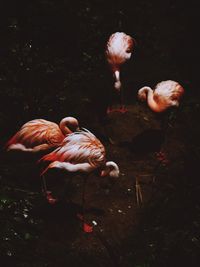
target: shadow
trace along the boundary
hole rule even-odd
[[[120,146],[128,148],[130,151],[136,154],[141,155],[149,153],[158,152],[161,150],[162,144],[163,144],[165,140],[165,136],[163,131],[162,130],[154,129],[150,129],[145,131],[133,138],[131,142],[122,142],[119,144]]]

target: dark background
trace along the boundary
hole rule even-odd
[[[196,1],[149,1],[145,0],[129,1],[107,1],[29,0],[9,1],[0,1],[0,104],[1,142],[2,148],[5,143],[19,128],[23,123],[36,118],[42,118],[58,122],[65,116],[76,116],[81,125],[92,130],[106,142],[105,132],[101,131],[106,119],[106,111],[113,84],[112,76],[104,56],[106,42],[111,34],[117,31],[123,31],[135,38],[136,44],[131,60],[122,69],[122,80],[125,90],[125,104],[138,108],[137,90],[144,85],[154,86],[158,82],[169,79],[178,81],[185,89],[182,117],[177,121],[181,126],[172,137],[184,143],[183,151],[184,157],[179,160],[184,162],[185,166],[180,173],[178,165],[172,169],[166,169],[159,189],[160,195],[148,202],[143,208],[134,210],[133,216],[126,218],[135,222],[123,233],[115,231],[115,226],[106,222],[109,235],[98,233],[93,237],[81,236],[76,243],[70,234],[69,238],[65,236],[66,230],[60,233],[58,229],[65,229],[59,214],[59,210],[52,210],[44,205],[44,201],[40,193],[39,183],[29,183],[25,178],[35,174],[35,164],[28,168],[5,155],[5,150],[1,150],[1,188],[0,209],[2,218],[1,227],[1,258],[2,266],[109,266],[117,267],[182,266],[199,266],[200,233],[199,176],[199,96],[199,34],[198,23],[199,7]],[[23,213],[26,209],[34,211],[29,222],[25,221]],[[164,181],[168,180],[170,175],[173,187],[163,185]],[[58,235],[50,239],[52,229],[56,229]],[[77,238],[81,230],[71,230]],[[98,238],[103,245],[99,246],[95,243]],[[126,153],[122,151],[121,161]],[[110,154],[115,149],[111,145]],[[48,218],[47,213],[54,214]],[[54,223],[49,226],[51,219]],[[14,235],[15,231],[21,235]],[[122,179],[122,184],[127,182]],[[140,107],[138,113],[140,117]],[[171,153],[175,153],[176,148]],[[69,222],[73,225],[73,220]]]
[[[3,125],[3,137],[17,129],[21,124],[33,118],[41,117],[58,121],[65,114],[72,114],[80,116],[82,109],[92,111],[96,115],[103,116],[107,103],[107,96],[112,84],[112,79],[104,57],[105,45],[110,34],[116,31],[123,31],[135,38],[137,43],[131,61],[125,65],[122,71],[122,79],[126,87],[126,101],[134,104],[138,88],[146,84],[152,86],[162,80],[170,79],[179,81],[186,89],[186,95],[199,95],[198,80],[199,49],[197,20],[198,6],[195,2],[185,1],[158,1],[153,1],[57,1],[4,1],[1,5],[1,98],[1,121]]]

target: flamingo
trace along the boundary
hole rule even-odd
[[[69,134],[75,131],[79,130],[79,125],[77,119],[73,117],[66,117],[61,120],[59,125],[53,122],[42,119],[35,119],[28,122],[24,124],[16,134],[7,142],[6,147],[7,151],[21,151],[31,153],[37,153],[41,151],[47,151],[50,149],[58,147],[62,142],[67,134]],[[45,178],[43,176],[43,190],[48,202],[50,203],[54,203],[54,200],[52,196],[50,191],[47,191]]]
[[[145,86],[138,90],[138,98],[143,101],[147,101],[149,107],[155,112],[159,113],[164,111],[173,106],[178,107],[182,96],[184,93],[184,89],[178,82],[170,80],[166,80],[168,81],[163,81],[157,84],[154,89],[149,88],[151,87]]]
[[[128,35],[123,32],[116,32],[111,35],[107,43],[106,51],[105,53],[107,61],[110,66],[115,80],[114,87],[120,94],[120,105],[121,105],[120,109],[114,110],[113,110],[109,107],[107,111],[107,113],[109,113],[113,111],[118,111],[123,113],[127,111],[124,106],[123,99],[122,86],[120,78],[120,69],[121,65],[122,65],[131,58],[132,53],[134,44],[134,41],[132,37]]]
[[[90,174],[96,170],[99,170],[100,177],[107,176],[113,177],[115,178],[119,177],[119,167],[115,162],[111,161],[106,161],[106,153],[105,148],[98,138],[88,130],[83,128],[81,131],[71,133],[64,138],[62,145],[55,150],[41,158],[40,162],[51,162],[44,170],[40,175],[44,175],[49,169],[55,168],[60,169],[69,173],[82,173],[84,178],[84,183],[82,195],[83,222],[83,230],[88,232],[88,229],[85,229],[86,225],[84,222],[84,214],[85,194],[85,190],[87,178]]]
[[[59,125],[53,122],[47,120],[41,119],[35,119],[28,122],[24,124],[16,134],[7,142],[6,147],[7,151],[14,150],[18,150],[26,152],[31,152],[33,153],[41,151],[46,151],[52,148],[58,147],[62,142],[66,135],[78,130],[79,130],[79,125],[77,120],[73,117],[66,117],[61,120]]]
[[[138,92],[138,98],[142,101],[147,101],[148,105],[152,111],[156,112],[157,113],[164,113],[169,109],[172,107],[179,107],[181,98],[182,97],[184,93],[184,89],[178,82],[171,80],[167,80],[161,82],[156,85],[154,89],[151,88],[147,86],[142,87]],[[161,162],[164,165],[168,163],[168,159],[166,157],[164,152],[161,151],[156,153],[157,157],[160,162],[159,166]],[[139,199],[140,199],[142,203],[142,195],[139,183],[138,182],[136,178],[136,191],[137,203]],[[163,127],[166,133],[167,127],[163,125]]]

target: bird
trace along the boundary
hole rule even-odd
[[[80,131],[71,133],[63,140],[62,145],[50,153],[44,156],[40,160],[40,162],[46,163],[50,164],[42,171],[41,175],[43,175],[50,169],[55,168],[60,169],[68,173],[82,173],[84,178],[82,197],[83,221],[84,223],[84,212],[85,194],[85,190],[87,178],[90,174],[97,171],[101,177],[107,176],[117,178],[120,173],[118,165],[112,161],[106,161],[106,153],[104,145],[101,142],[95,135],[88,130],[83,127]],[[86,226],[83,222],[83,228]]]
[[[109,113],[113,111],[118,111],[123,113],[127,111],[125,108],[124,104],[122,88],[122,84],[120,78],[120,69],[122,65],[130,59],[133,51],[134,43],[134,39],[130,36],[123,32],[115,32],[110,36],[108,41],[107,42],[105,54],[106,58],[107,61],[110,66],[115,80],[114,87],[120,94],[120,105],[121,105],[120,109],[116,109],[112,110],[111,107],[108,107],[107,113]]]
[[[154,89],[148,86],[145,86],[138,90],[138,96],[139,100],[143,101],[147,101],[147,103],[151,110],[157,113],[159,113],[163,112],[169,108],[172,107],[178,107],[180,103],[181,98],[184,93],[184,89],[178,82],[170,80],[166,80],[161,82],[156,85]]]
[[[57,148],[61,144],[64,139],[66,135],[79,130],[79,124],[77,119],[73,117],[65,117],[60,121],[59,125],[53,122],[43,119],[36,119],[29,121],[23,125],[17,133],[9,140],[5,146],[7,151],[16,151],[32,153],[47,152],[51,149]],[[46,198],[49,203],[54,203],[54,200],[52,196],[50,191],[47,191],[46,185],[46,181],[44,177],[42,177],[43,188],[43,192]]]
[[[5,146],[6,150],[9,151],[15,150],[34,153],[42,151],[47,151],[50,149],[58,147],[62,142],[67,134],[69,134],[75,131],[79,130],[79,124],[77,119],[73,117],[66,117],[61,120],[59,125],[53,122],[43,119],[36,119],[29,121],[23,125],[17,133],[9,140]]]
[[[159,147],[157,147],[156,156],[159,162],[158,166],[168,164],[169,160],[167,158],[165,153],[162,148],[165,142],[165,137],[167,130],[169,126],[169,122],[171,115],[171,111],[173,107],[179,107],[181,99],[185,91],[183,87],[177,82],[172,80],[167,80],[158,83],[153,90],[150,86],[145,86],[138,90],[138,96],[139,100],[143,101],[147,101],[148,106],[153,112],[157,113],[161,121],[161,142]],[[137,201],[140,195],[141,202],[142,201],[140,185],[136,180],[136,188],[138,191]],[[158,139],[159,135],[155,138]]]

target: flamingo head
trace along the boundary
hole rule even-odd
[[[138,95],[138,99],[141,101],[145,101],[147,99],[147,95],[148,91],[152,91],[152,89],[150,87],[146,86],[142,87],[140,90],[139,88]]]
[[[177,84],[173,92],[172,93],[171,97],[170,97],[172,105],[175,106],[177,106],[178,107],[180,103],[180,100],[184,93],[184,91],[183,87],[179,84]]]
[[[68,134],[73,132],[78,131],[80,130],[78,120],[76,118],[72,117],[66,117],[62,119],[60,123],[60,127],[62,130],[64,134]]]
[[[111,161],[108,162],[107,161],[103,170],[102,170],[100,175],[102,176],[100,177],[110,176],[108,177],[118,178],[120,174],[119,168],[117,164],[115,162]]]
[[[125,42],[124,46],[125,50],[126,60],[130,59],[132,54],[134,45],[134,41],[133,38],[128,35],[125,35],[127,36],[123,38],[125,38]]]

